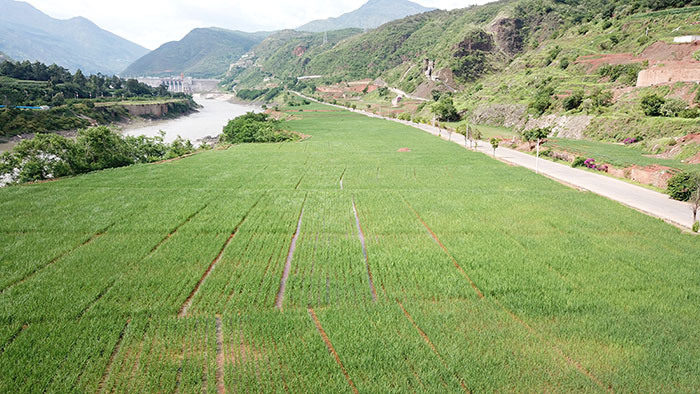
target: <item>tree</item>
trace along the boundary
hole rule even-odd
[[[698,212],[700,209],[700,173],[696,173],[691,175],[691,190],[689,200],[693,214],[693,225],[694,229],[697,228],[698,216]]]
[[[454,105],[453,99],[448,96],[442,96],[439,101],[431,106],[431,110],[437,117],[439,121],[458,121],[460,117]]]
[[[660,116],[663,114],[661,109],[665,102],[664,98],[657,96],[659,95],[651,94],[653,95],[648,95],[642,98],[640,105],[645,115],[650,116]]]
[[[499,147],[500,141],[499,139],[494,137],[490,141],[490,143],[493,149],[494,154],[493,152],[494,158],[496,155],[496,149]]]
[[[535,129],[529,130],[523,132],[523,137],[526,141],[530,142],[537,141],[536,166],[536,173],[539,173],[539,163],[540,147],[542,139],[547,138],[551,132],[551,128],[539,128]]]
[[[86,78],[80,69],[79,68],[73,76],[72,81],[72,82],[81,88],[84,88],[87,82]]]

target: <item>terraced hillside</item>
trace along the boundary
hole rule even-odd
[[[285,126],[313,137],[297,143],[234,146],[167,163],[103,171],[61,181],[0,189],[0,392],[201,392],[273,391],[298,392],[619,391],[690,392],[700,387],[699,238],[679,233],[678,229],[589,193],[581,193],[520,168],[513,168],[408,127],[312,104],[288,113],[293,118]]]

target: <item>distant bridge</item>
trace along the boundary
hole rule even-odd
[[[215,79],[196,79],[189,77],[179,76],[181,77],[169,77],[165,78],[153,77],[141,77],[136,79],[140,82],[146,84],[152,87],[156,88],[164,84],[170,92],[191,94],[196,93],[209,92],[217,90],[218,84],[222,81]]]

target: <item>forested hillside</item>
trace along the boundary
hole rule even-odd
[[[199,28],[193,30],[181,40],[167,43],[139,59],[124,70],[122,74],[128,76],[164,76],[177,75],[184,73],[189,76],[206,78],[223,76],[229,69],[230,65],[239,59],[243,54],[262,41],[268,33],[247,33],[217,28]]]

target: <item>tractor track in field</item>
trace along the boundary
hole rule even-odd
[[[82,247],[91,243],[102,236],[112,227],[117,223],[115,221],[93,235],[87,240],[54,258],[47,263],[39,266],[34,269],[21,278],[8,284],[2,289],[0,290],[0,294],[2,294],[6,291],[15,286],[23,283],[30,279],[37,274],[61,260]]]
[[[418,332],[422,338],[438,358],[443,366],[447,371],[451,371],[450,370],[447,363],[439,352],[437,348],[426,333],[420,328],[411,315],[397,297],[396,301],[406,317],[412,325]],[[459,382],[464,391],[468,393],[472,392],[467,386],[463,380],[457,374],[453,372],[454,376]]]
[[[114,363],[119,352],[127,329],[131,322],[130,318],[126,322],[119,335],[119,337],[112,351],[108,362],[103,373],[99,384],[97,389],[97,393],[99,394],[103,393],[105,389],[105,385],[111,373]]]
[[[346,166],[341,174],[341,175],[339,180],[340,190],[344,190],[344,183],[343,185],[344,180],[344,176],[347,170],[347,168]]]
[[[257,200],[249,209],[234,229],[220,250],[218,254],[211,263],[191,292],[181,307],[178,313],[178,317],[185,317],[193,299],[201,287],[223,256],[228,247],[237,234],[241,227],[247,220],[250,214],[261,201],[263,196],[260,196]]]
[[[299,188],[299,187],[304,179],[306,175],[306,173],[304,173],[300,178],[296,185],[295,186],[294,190],[298,190]]]
[[[184,364],[184,360],[186,359],[186,354],[187,346],[186,348],[187,339],[187,335],[183,335],[182,349],[180,353],[179,360],[179,365],[176,374],[174,393],[176,394],[180,392],[181,383]],[[195,327],[196,330],[196,324]]]
[[[94,299],[90,302],[80,311],[76,317],[76,320],[81,320],[84,315],[103,297],[111,290],[116,283],[116,279],[113,279],[104,289],[100,291]]]
[[[280,282],[279,290],[276,297],[275,306],[277,309],[282,310],[286,285],[291,268],[291,264],[300,232],[303,220],[305,205],[308,196],[308,192],[302,204],[299,216],[296,230],[292,237],[283,272]]]
[[[483,299],[484,297],[483,293],[460,265],[456,259],[449,251],[434,232],[416,210],[412,207],[408,201],[404,199],[405,202],[411,210],[416,216],[420,221],[429,233],[434,240],[447,255],[452,261],[455,266],[463,276],[467,279],[471,286],[478,296],[479,298]]]
[[[569,356],[560,348],[546,340],[546,338],[533,328],[526,322],[505,306],[497,299],[493,298],[494,302],[504,311],[508,313],[513,319],[515,321],[521,325],[529,332],[545,344],[549,345],[552,350],[558,354],[570,365],[574,367],[583,375],[588,378],[600,388],[605,391],[613,393],[614,391],[611,385],[606,385],[598,378],[581,364]]]
[[[216,315],[216,349],[217,353],[216,358],[216,362],[217,368],[215,373],[216,385],[218,394],[225,394],[226,390],[224,380],[224,363],[225,361],[223,351],[223,339],[222,324],[221,315]]]
[[[320,321],[317,316],[313,308],[309,307],[308,311],[322,339],[328,350],[333,357],[340,368],[348,383],[354,393],[357,394],[359,393],[349,374],[345,368],[338,354],[334,348],[328,336],[322,326]]]
[[[210,203],[207,203],[192,214],[188,217],[167,235],[156,245],[152,248],[148,255],[149,256],[153,254],[167,241],[178,232],[179,229],[191,221],[193,218],[210,205]]]
[[[548,345],[566,361],[570,365],[576,368],[582,374],[588,378],[600,388],[613,393],[612,387],[606,385],[599,379],[589,371],[581,364],[567,355],[558,347],[548,341],[539,333],[512,311],[503,305],[496,297],[491,298],[497,306],[508,314],[518,323],[544,343]],[[468,280],[475,291],[476,291],[479,298],[484,299],[484,295],[461,267],[437,236],[427,224],[420,216],[416,210],[404,199],[406,203],[419,219],[439,246],[444,250],[453,261],[455,265]]]
[[[377,302],[377,295],[376,291],[369,261],[365,238],[362,228],[355,202],[354,195],[352,201],[352,205],[359,239],[361,244],[366,265],[367,272],[370,289],[372,298],[372,302]]]
[[[10,336],[0,349],[0,356],[2,356],[6,350],[29,326],[29,324],[24,324],[17,329],[16,329],[14,333]]]

